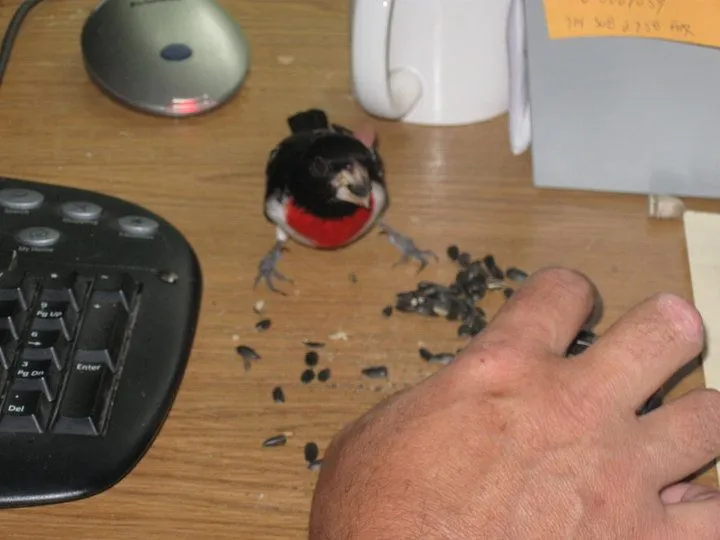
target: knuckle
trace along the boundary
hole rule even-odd
[[[520,380],[524,378],[537,362],[527,351],[514,344],[478,343],[470,350],[460,355],[452,365],[456,369],[455,374],[465,380],[469,380],[473,384],[482,384],[492,386],[513,386],[518,387]]]
[[[578,270],[565,267],[554,266],[551,266],[540,269],[532,275],[536,280],[546,282],[549,286],[556,287],[560,287],[574,294],[585,296],[590,296],[594,294],[594,286],[590,279]]]

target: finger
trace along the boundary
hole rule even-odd
[[[694,486],[689,483],[679,483],[667,487],[661,490],[660,495],[661,501],[665,504],[676,504],[684,501],[687,494]]]
[[[720,536],[720,498],[715,498],[666,506],[668,527],[671,538],[685,538],[695,540],[717,540]]]
[[[486,329],[466,349],[470,354],[474,348],[486,348],[489,344],[508,343],[534,351],[549,352],[560,355],[564,354],[573,339],[578,333],[592,311],[596,295],[596,290],[590,281],[580,273],[565,268],[548,268],[533,273],[527,280],[500,309]]]
[[[584,361],[571,364],[570,368],[582,374],[577,376],[591,386],[600,387],[612,402],[620,401],[623,406],[636,410],[679,369],[702,351],[704,334],[701,317],[690,303],[674,295],[660,294],[645,301],[634,308],[616,323],[586,351]]]
[[[720,453],[720,392],[709,389],[696,389],[639,418],[638,437],[643,443],[647,458],[645,462],[658,488],[673,483],[694,473],[715,459]]]
[[[686,502],[695,502],[712,499],[720,498],[720,492],[716,489],[706,486],[688,483],[680,483],[668,487],[662,490],[660,494],[661,501],[666,504],[676,504]]]

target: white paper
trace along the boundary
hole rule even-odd
[[[720,389],[720,214],[690,211],[685,211],[684,216],[685,235],[694,302],[704,321],[707,342],[703,367],[706,388]],[[720,463],[717,463],[716,469],[720,478]]]

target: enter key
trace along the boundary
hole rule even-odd
[[[89,361],[76,357],[71,366],[71,370],[65,391],[62,397],[55,425],[53,431],[57,433],[97,436],[101,433],[111,394],[113,375],[105,361]]]

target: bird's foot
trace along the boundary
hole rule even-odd
[[[275,279],[292,284],[292,280],[279,272],[276,268],[282,254],[287,248],[283,242],[278,241],[263,258],[258,266],[258,272],[253,285],[254,289],[260,281],[264,281],[270,291],[286,296],[288,295],[276,287],[273,281]]]
[[[390,243],[396,247],[402,254],[401,259],[394,264],[393,267],[410,262],[412,260],[417,260],[420,264],[417,273],[422,272],[429,264],[431,258],[439,262],[439,257],[431,250],[420,249],[410,237],[401,234],[384,223],[378,223],[380,234],[387,236]]]

